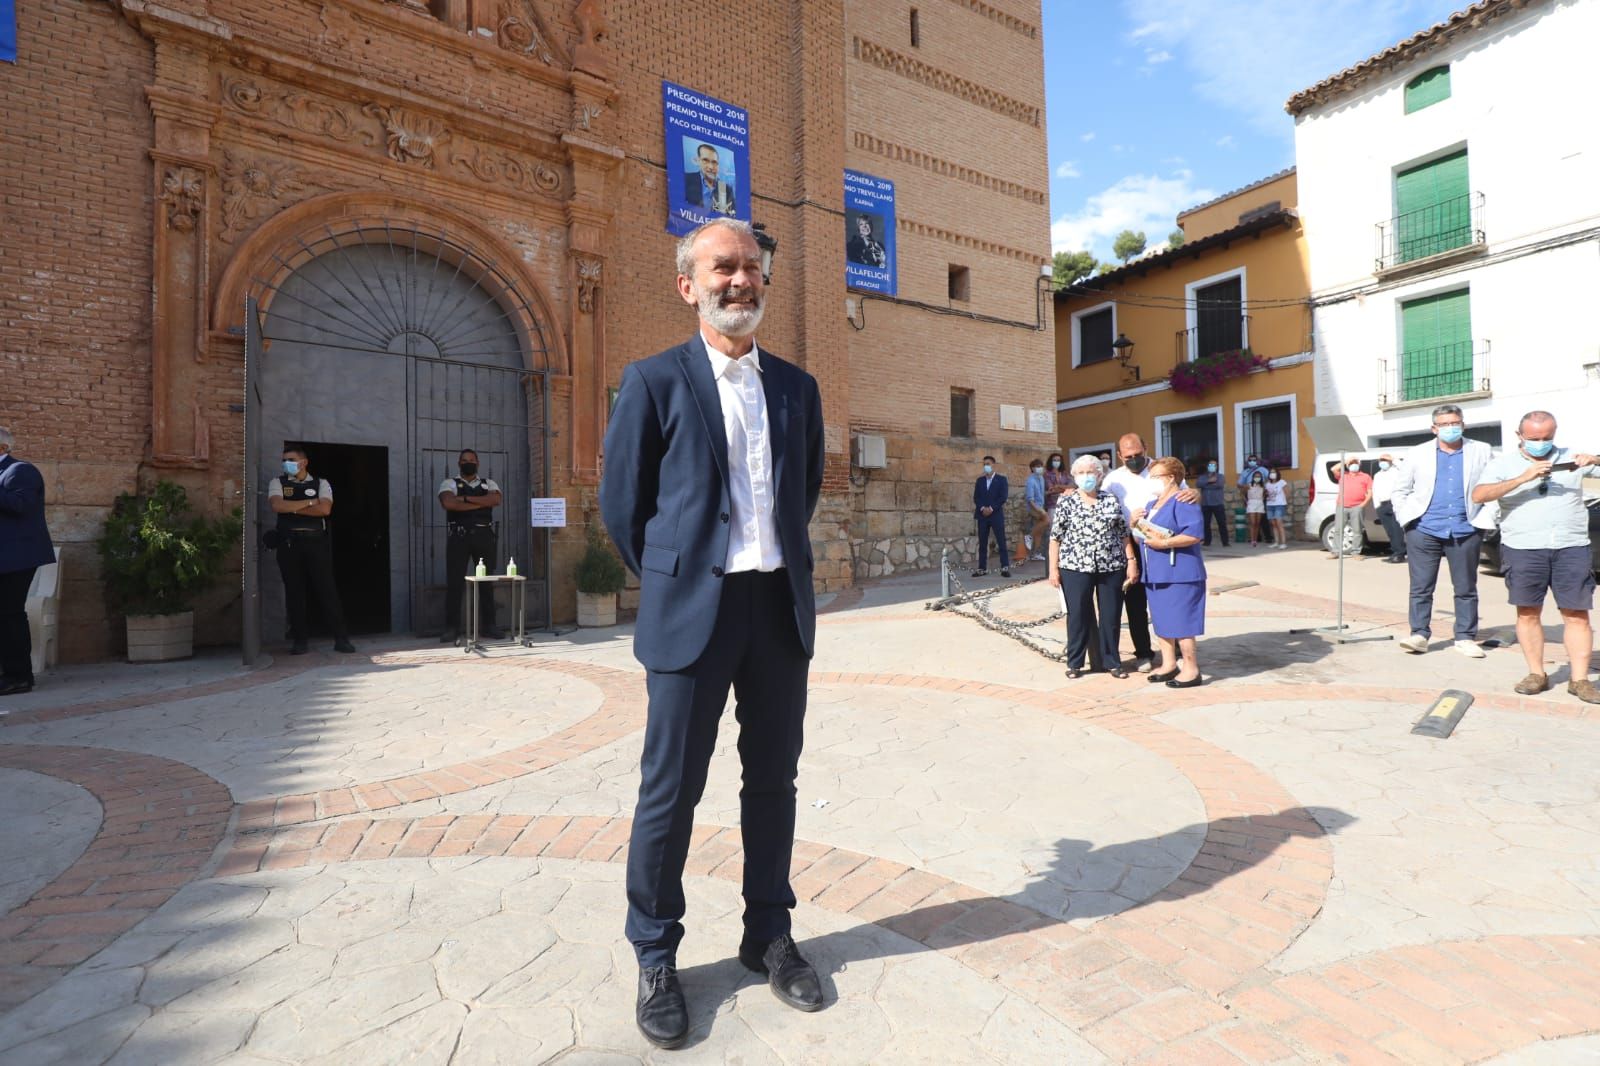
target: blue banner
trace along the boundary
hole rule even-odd
[[[895,197],[893,182],[847,168],[844,172],[844,190],[847,287],[894,296],[896,292]]]
[[[667,229],[678,236],[716,218],[735,218],[750,222],[748,111],[669,82],[662,81],[663,121],[669,207]]]
[[[0,61],[16,63],[17,59],[17,26],[14,0],[0,0]]]

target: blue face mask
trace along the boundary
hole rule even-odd
[[[1438,433],[1438,439],[1447,444],[1453,444],[1458,442],[1463,438],[1464,432],[1464,427],[1452,425],[1439,428]]]
[[[1379,464],[1380,470],[1386,470],[1390,469],[1392,464],[1388,461],[1380,460]]]
[[[1216,463],[1207,463],[1207,471],[1212,473],[1216,472],[1218,468]]]
[[[1549,454],[1554,449],[1554,440],[1533,441],[1524,440],[1521,445],[1527,454],[1536,458],[1541,458]]]
[[[1096,491],[1098,486],[1099,480],[1097,475],[1091,474],[1085,474],[1077,477],[1077,484],[1082,491],[1091,493]]]
[[[993,475],[993,466],[990,464],[984,464],[982,469],[985,475]]]
[[[298,473],[298,462],[294,460],[283,460],[282,464],[284,472],[286,476],[295,477]]]

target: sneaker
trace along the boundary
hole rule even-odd
[[[1569,681],[1568,692],[1584,702],[1592,704],[1600,704],[1600,689],[1591,681],[1587,679]]]
[[[1001,576],[1007,578],[1011,576],[1010,568],[1001,568]]]
[[[1428,650],[1429,637],[1419,633],[1412,633],[1410,636],[1399,641],[1398,646],[1404,651],[1415,654],[1421,654]]]
[[[1031,552],[1034,546],[1033,543],[1033,538],[1031,534],[1025,534],[1023,539],[1024,541],[1024,547]]]
[[[1042,554],[1036,553],[1031,556],[1031,561],[1046,562],[1046,557]]]
[[[1455,649],[1467,658],[1482,659],[1486,657],[1486,653],[1475,640],[1457,640],[1454,644]]]
[[[1283,550],[1287,548],[1287,542],[1281,542],[1276,545],[1277,550]]]
[[[1548,686],[1548,678],[1546,674],[1531,672],[1514,686],[1514,692],[1523,695],[1536,695],[1545,691]]]
[[[1146,674],[1150,673],[1153,668],[1154,660],[1154,655],[1148,657],[1140,656],[1135,656],[1136,672]]]

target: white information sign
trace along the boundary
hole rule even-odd
[[[1001,404],[999,408],[1000,424],[1002,430],[1009,430],[1022,431],[1026,429],[1026,421],[1025,408],[1021,405]]]
[[[531,498],[530,503],[530,525],[535,528],[564,528],[566,524],[566,499],[562,497],[556,498]]]
[[[1055,428],[1054,423],[1054,416],[1055,412],[1049,409],[1028,409],[1028,422],[1030,432],[1043,433],[1053,433]]]

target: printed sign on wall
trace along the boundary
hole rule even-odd
[[[720,216],[750,221],[748,127],[748,111],[669,82],[662,81],[663,120],[669,206],[667,230],[680,236]]]
[[[895,196],[893,183],[862,172],[847,169],[844,173],[844,189],[847,287],[894,296],[896,292]]]

